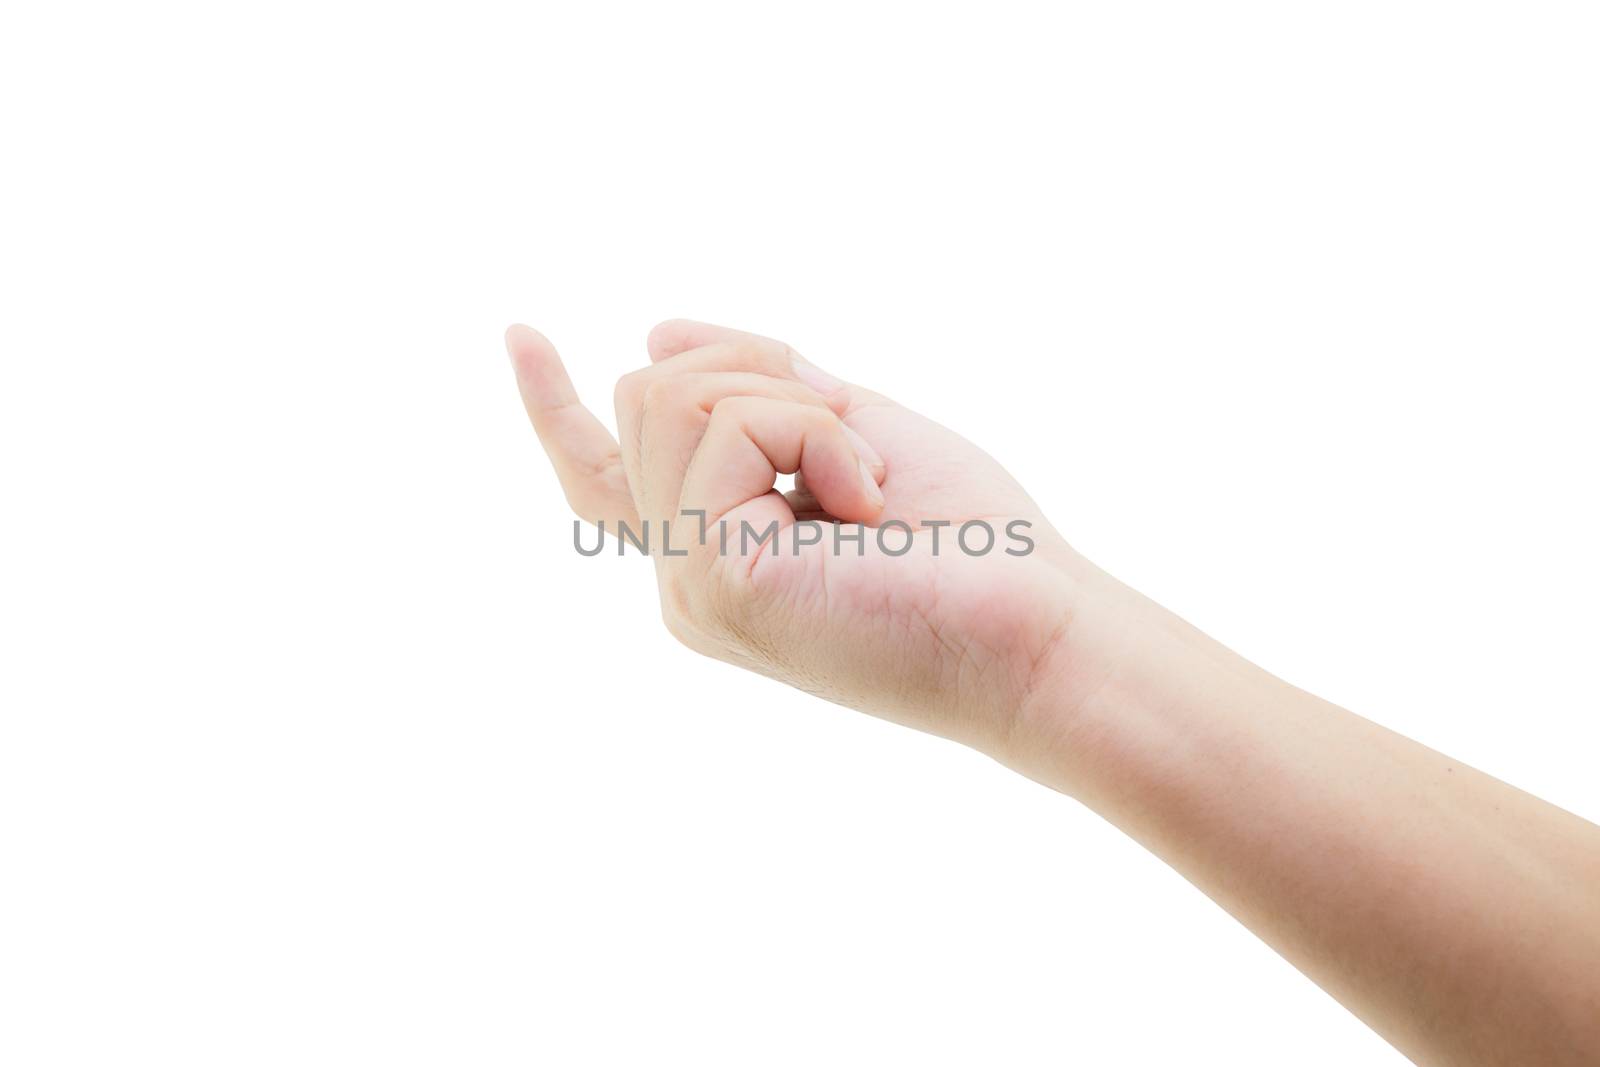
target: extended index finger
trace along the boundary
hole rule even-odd
[[[637,522],[637,515],[623,468],[619,446],[605,426],[582,405],[554,346],[537,331],[520,324],[508,328],[505,339],[524,407],[553,466],[571,507],[583,519],[597,523],[603,520]]]

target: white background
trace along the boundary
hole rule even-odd
[[[1600,64],[1592,4],[858,5],[8,5],[0,23],[0,352],[0,627],[0,1059],[9,1064],[1389,1064],[1399,1056],[1170,871],[1075,804],[958,747],[846,712],[685,652],[661,629],[646,561],[578,558],[561,496],[517,404],[499,333],[518,318],[548,332],[599,411],[656,320],[681,314],[764,331],[962,431],[1005,462],[1082,552],[1278,674],[1589,817],[1600,817],[1595,362],[1600,353]]]

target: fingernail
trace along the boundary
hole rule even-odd
[[[820,394],[827,395],[837,391],[844,383],[797,356],[792,362],[794,373],[799,380]]]
[[[885,463],[881,457],[870,444],[848,425],[843,425],[844,434],[850,442],[861,459],[871,471],[877,481],[881,481],[886,471]]]
[[[871,470],[867,466],[865,460],[857,460],[866,493],[872,504],[877,507],[882,507],[884,503],[884,497]]]

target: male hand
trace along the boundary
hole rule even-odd
[[[623,376],[614,391],[619,442],[580,403],[556,351],[540,333],[513,325],[506,338],[525,407],[576,514],[615,532],[619,521],[648,531],[667,628],[684,644],[705,654],[750,668],[830,700],[954,738],[1000,756],[1013,732],[1016,716],[1057,652],[1071,616],[1072,592],[1087,569],[1017,483],[993,459],[963,438],[872,391],[832,378],[779,341],[722,327],[677,319],[657,326],[646,341],[652,365]],[[795,490],[776,492],[777,475],[793,473]],[[756,543],[776,523],[777,537]],[[663,552],[669,523],[672,555]]]

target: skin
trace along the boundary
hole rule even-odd
[[[576,513],[591,522],[649,524],[665,625],[683,644],[848,706],[963,742],[1089,806],[1162,858],[1412,1059],[1421,1064],[1600,1064],[1600,828],[1272,677],[1098,569],[1069,546],[1022,488],[995,461],[961,437],[875,393],[825,374],[778,340],[677,319],[657,326],[646,341],[651,364],[620,379],[615,396],[620,443],[579,402],[554,347],[535,330],[514,325],[506,337],[523,402]],[[899,530],[880,548],[870,528],[862,544],[792,546],[797,520],[881,526],[897,519],[915,531],[903,556]],[[974,557],[957,549],[955,527],[977,518],[1002,534],[996,550]],[[738,543],[741,520],[757,531],[778,522],[781,552]],[[1020,519],[1036,548],[1025,556],[1007,555],[1003,530]],[[664,555],[657,531],[672,522],[675,556]],[[697,544],[698,521],[680,512],[704,510],[711,535]],[[718,551],[717,520],[733,530],[727,553]],[[773,488],[779,473],[798,473],[794,492]],[[919,529],[927,519],[951,520],[948,529]]]

